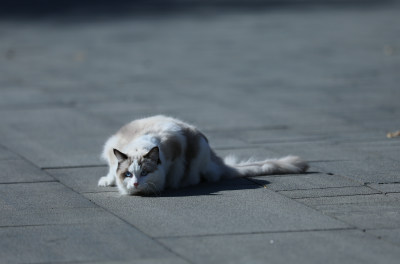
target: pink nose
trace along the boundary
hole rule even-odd
[[[140,184],[136,182],[135,184],[134,182],[134,187],[136,187]]]

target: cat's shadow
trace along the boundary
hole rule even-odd
[[[260,177],[255,178],[251,177],[246,178],[242,178],[226,180],[221,181],[212,183],[208,182],[203,182],[197,185],[184,188],[180,189],[168,189],[160,194],[156,195],[147,195],[153,197],[183,197],[213,195],[223,195],[223,192],[227,191],[248,190],[264,188],[268,189],[268,185],[272,183]],[[304,174],[318,174],[319,172],[305,172]]]
[[[159,195],[151,195],[149,196],[168,197],[198,196],[211,195],[222,195],[222,192],[228,191],[247,190],[263,188],[271,182],[265,180],[246,178],[241,179],[225,180],[218,182],[212,183],[208,183],[204,182],[194,186],[187,187],[180,189],[168,189],[163,192]]]

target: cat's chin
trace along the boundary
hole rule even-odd
[[[124,194],[130,196],[130,195],[135,196],[144,196],[152,194],[150,191],[151,190],[140,188],[131,188],[125,189],[124,187]]]
[[[124,194],[127,195],[141,195],[143,193],[141,189],[135,188],[127,188],[129,189],[124,188]]]

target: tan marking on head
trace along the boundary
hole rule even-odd
[[[122,183],[125,178],[124,174],[128,169],[132,162],[131,158],[129,158],[125,160],[119,163],[118,162],[117,173],[116,171],[117,176],[121,181]]]

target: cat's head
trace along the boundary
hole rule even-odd
[[[148,151],[143,149],[140,151],[130,155],[124,153],[116,149],[113,150],[118,161],[117,176],[117,185],[120,191],[124,194],[155,194],[162,190],[164,185],[165,179],[163,179],[160,167],[161,162],[159,149],[156,145]]]

